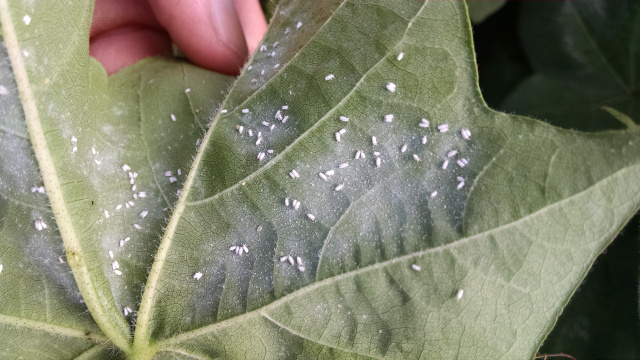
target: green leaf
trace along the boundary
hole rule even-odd
[[[640,146],[638,129],[587,134],[560,129],[528,118],[503,114],[488,109],[479,94],[468,16],[463,2],[353,2],[349,1],[281,2],[263,42],[269,48],[254,55],[207,128],[209,118],[194,110],[201,108],[208,115],[229,79],[182,64],[159,60],[145,61],[108,79],[86,52],[90,6],[56,3],[57,9],[29,9],[33,21],[26,28],[21,21],[26,9],[0,1],[3,32],[18,88],[28,134],[70,266],[87,307],[103,334],[129,358],[391,358],[532,358],[595,259],[640,205]],[[134,183],[149,196],[137,200],[133,209],[113,210],[133,195],[124,163],[138,173]],[[48,29],[63,12],[80,25]],[[107,250],[114,249],[123,276],[115,275]],[[170,183],[164,172],[183,170],[181,181]],[[229,248],[245,244],[249,251],[239,254]],[[285,205],[285,199],[301,201],[298,209]],[[124,306],[130,306],[136,316],[121,316]],[[418,126],[423,117],[431,121],[429,129]],[[130,234],[132,238],[119,250],[119,241]],[[439,132],[437,125],[449,124],[449,132]],[[462,138],[461,130],[469,128],[472,137]],[[335,171],[325,182],[318,174]],[[77,137],[77,152],[73,152],[71,136]],[[287,262],[289,254],[305,266]],[[388,91],[387,82],[398,84],[394,92]],[[60,62],[44,61],[56,53]],[[205,130],[197,150],[194,140]],[[353,159],[358,149],[367,157]],[[334,134],[345,128],[338,143]],[[469,160],[464,168],[455,161]],[[278,110],[287,122],[276,119]],[[4,267],[15,272],[16,263]]]
[[[625,128],[623,124],[612,121],[611,115],[601,109],[604,105],[613,108],[636,120],[640,117],[640,77],[635,65],[640,57],[640,30],[640,4],[635,1],[598,2],[588,1],[572,1],[567,2],[523,3],[521,9],[520,34],[525,51],[536,72],[526,80],[505,100],[500,109],[511,112],[539,117],[559,126],[582,129],[589,131]]]

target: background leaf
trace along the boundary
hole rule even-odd
[[[598,110],[603,106],[610,106],[636,120],[640,117],[639,93],[640,76],[635,65],[640,57],[640,3],[633,1],[607,2],[602,1],[574,1],[570,2],[529,3],[521,6],[520,35],[526,53],[536,72],[506,99],[500,109],[542,118],[560,126],[591,131],[606,129],[623,128],[621,124],[609,121],[609,114]]]
[[[506,4],[506,0],[492,0],[488,1],[482,0],[472,0],[466,2],[468,7],[469,17],[472,23],[477,24],[481,23],[487,19],[490,16],[502,8]]]

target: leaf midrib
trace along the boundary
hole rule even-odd
[[[130,345],[128,339],[118,328],[118,324],[114,323],[101,304],[97,290],[94,286],[85,260],[80,242],[73,226],[72,220],[65,203],[62,188],[58,178],[54,160],[47,144],[36,103],[36,99],[31,86],[8,4],[7,0],[0,0],[0,21],[5,44],[19,91],[29,135],[36,158],[53,213],[67,253],[67,258],[79,289],[94,319],[100,328],[114,344],[125,352],[129,351]],[[112,305],[111,301],[107,306]]]
[[[163,340],[154,345],[159,350],[166,346],[195,338],[255,317],[259,316],[287,302],[292,299],[316,289],[350,277],[389,266],[419,256],[451,249],[469,242],[515,226],[534,217],[541,215],[562,205],[598,187],[603,183],[618,176],[628,179],[627,172],[636,172],[640,175],[640,164],[636,163],[622,168],[594,183],[585,189],[570,196],[542,208],[534,212],[513,221],[474,235],[468,236],[449,243],[374,264],[316,282],[280,298],[269,304],[241,315],[180,334]]]

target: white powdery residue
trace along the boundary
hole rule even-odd
[[[329,75],[325,76],[325,80],[329,81],[330,80],[334,79],[335,78],[334,74],[327,74]]]
[[[384,116],[384,121],[388,123],[391,123],[394,119],[394,115],[392,114],[388,114]]]
[[[170,117],[173,122],[177,121],[176,120],[176,116],[173,114],[171,114]]]
[[[1,85],[0,86],[0,95],[7,95],[8,93],[8,92],[7,88]]]
[[[142,211],[139,215],[141,218],[145,218],[148,214],[148,211],[144,210],[146,211]]]
[[[25,15],[23,18],[23,23],[24,21],[25,25],[29,25],[31,21],[31,17],[29,15]]]
[[[405,54],[404,52],[400,52],[397,57],[398,62],[399,61],[402,60]]]
[[[388,82],[386,85],[386,89],[392,93],[396,91],[396,84],[392,82]]]

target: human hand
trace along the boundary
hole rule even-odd
[[[172,56],[172,40],[189,60],[199,66],[225,74],[236,75],[249,54],[253,53],[267,28],[267,24],[258,0],[96,0],[90,37],[90,55],[97,59],[105,68],[108,76],[146,57],[157,55]]]

